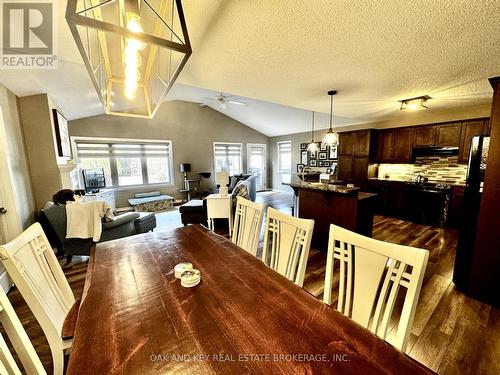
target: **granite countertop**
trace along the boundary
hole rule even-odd
[[[368,180],[380,181],[393,182],[400,182],[404,183],[408,182],[412,182],[414,181],[399,179],[387,179],[375,177],[370,177],[372,178],[368,178]],[[445,185],[464,187],[465,185],[465,183],[462,184],[458,183],[452,183],[444,181],[429,181],[426,183],[443,184],[447,184]]]
[[[318,182],[309,182],[297,181],[293,181],[289,183],[283,183],[284,185],[288,185],[292,187],[308,189],[313,190],[317,190],[342,194],[350,195],[354,195],[361,189],[354,187],[349,187],[342,185],[337,185]]]
[[[330,193],[340,194],[350,196],[355,196],[358,200],[362,200],[370,198],[377,196],[376,193],[365,192],[361,192],[360,188],[354,187],[348,187],[344,185],[337,185],[325,183],[315,182],[311,183],[309,182],[297,181],[293,181],[290,183],[283,183],[283,185],[287,185],[292,187],[299,188],[314,190],[323,191]]]

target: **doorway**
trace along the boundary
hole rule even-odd
[[[256,186],[258,191],[265,190],[267,187],[267,170],[266,166],[267,162],[267,144],[261,144],[247,143],[247,172],[253,175],[257,176]]]
[[[11,169],[8,151],[9,147],[2,109],[0,106],[0,244],[4,244],[14,238],[22,232],[21,220],[17,211],[14,188],[12,181]],[[0,287],[7,291],[12,284],[8,276],[2,263],[0,263]]]

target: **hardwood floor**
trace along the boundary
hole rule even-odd
[[[376,216],[374,226],[373,236],[380,240],[424,248],[430,251],[430,256],[407,351],[409,355],[433,370],[441,374],[500,374],[500,310],[467,297],[457,289],[451,281],[457,236],[457,232],[449,229],[437,228],[382,216]],[[9,293],[9,297],[48,373],[52,373],[50,351],[42,331],[17,290],[13,288]],[[325,254],[312,248],[309,258],[304,285],[305,289],[318,298],[322,300],[326,260]],[[71,264],[62,266],[76,297],[81,296],[87,265],[87,257],[75,257]],[[291,214],[292,198],[290,194],[275,192],[258,193],[257,200],[286,213]]]

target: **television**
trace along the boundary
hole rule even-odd
[[[98,168],[94,169],[87,169],[83,170],[83,177],[85,189],[86,192],[98,192],[100,188],[105,188],[106,186],[105,174],[103,168]]]

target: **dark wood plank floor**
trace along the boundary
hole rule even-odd
[[[467,297],[456,288],[451,280],[457,237],[457,231],[412,223],[388,217],[377,216],[375,220],[373,236],[380,240],[424,248],[430,251],[429,263],[427,268],[408,347],[408,354],[431,369],[441,374],[500,374],[500,310]],[[42,331],[17,290],[13,288],[9,294],[9,298],[29,335],[48,373],[52,373],[50,351]],[[311,249],[303,287],[318,298],[322,299],[326,260],[325,254],[317,250]],[[75,257],[71,264],[62,266],[76,297],[81,295],[88,261],[87,257]],[[284,212],[291,214],[291,195],[277,192],[258,193],[258,200]]]

